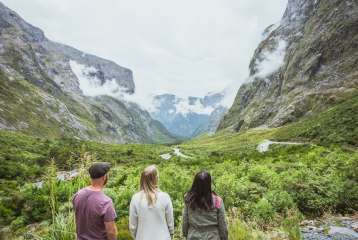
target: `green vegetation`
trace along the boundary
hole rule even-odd
[[[49,138],[56,138],[64,136],[64,135],[73,136],[77,134],[76,130],[69,127],[65,120],[63,121],[59,121],[52,115],[59,115],[59,101],[57,101],[38,87],[23,79],[10,80],[4,72],[0,71],[0,110],[0,117],[11,127],[15,127],[24,133],[34,136]],[[74,107],[74,102],[70,106]]]
[[[356,94],[351,97],[347,100],[327,110],[322,113],[303,120],[302,121],[285,126],[276,134],[275,138],[279,140],[293,139],[300,140],[309,140],[321,144],[328,145],[333,143],[342,145],[351,145],[357,147],[358,145],[358,95]]]
[[[357,108],[357,98],[353,98],[321,114],[278,129],[250,130],[239,134],[227,132],[222,132],[210,137],[203,137],[184,143],[180,147],[189,158],[174,157],[167,161],[160,158],[160,154],[172,152],[171,147],[160,145],[140,145],[132,144],[118,145],[81,141],[72,139],[46,140],[12,132],[0,132],[0,221],[3,237],[10,233],[30,239],[74,239],[73,214],[71,208],[71,197],[80,188],[88,184],[86,169],[92,161],[110,161],[113,165],[106,193],[113,198],[119,215],[118,224],[120,231],[120,239],[130,239],[127,229],[128,206],[132,195],[138,190],[139,174],[147,164],[157,164],[160,171],[160,188],[170,194],[174,203],[177,229],[176,239],[181,239],[179,231],[184,192],[188,190],[195,172],[202,169],[207,169],[212,173],[216,192],[223,197],[227,209],[230,226],[230,239],[261,239],[268,236],[277,239],[301,239],[298,223],[306,216],[320,216],[325,213],[345,213],[358,211],[358,152],[356,148],[357,124],[355,113]],[[267,153],[259,153],[256,149],[258,144],[265,139],[304,141],[303,145],[272,145]],[[57,181],[56,171],[78,169],[80,175],[71,181]],[[34,183],[40,180],[44,182],[42,188],[37,187]]]

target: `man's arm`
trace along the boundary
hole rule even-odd
[[[110,240],[117,240],[117,234],[118,234],[116,225],[114,221],[110,222],[104,222],[106,231],[107,233],[107,239]]]
[[[113,203],[114,202],[111,201],[107,202],[104,208],[104,215],[103,220],[104,222],[108,240],[117,240],[117,228],[115,222],[117,215],[113,205]]]

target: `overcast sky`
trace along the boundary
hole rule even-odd
[[[114,61],[118,64],[133,70],[137,89],[140,94],[161,93],[169,92],[182,96],[201,96],[208,92],[219,91],[234,82],[239,83],[243,82],[248,74],[248,64],[255,49],[262,38],[261,34],[265,27],[280,20],[288,0],[151,0],[1,0],[9,7],[16,11],[26,20],[44,30],[47,37],[53,40],[70,45],[79,49]]]

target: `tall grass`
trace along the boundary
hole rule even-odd
[[[57,213],[55,217],[54,218],[52,225],[50,227],[49,236],[48,240],[72,240],[76,239],[75,228],[75,224],[73,212],[70,211],[66,213]]]
[[[245,219],[243,217],[237,209],[233,208],[229,213],[228,227],[229,235],[229,240],[258,240],[265,239],[264,234],[258,230],[256,230],[254,226],[251,224],[245,222],[241,219]]]
[[[78,175],[75,180],[66,185],[66,189],[67,199],[69,199],[68,203],[61,206],[58,205],[58,201],[56,193],[58,185],[57,174],[57,168],[54,160],[51,160],[48,168],[46,180],[50,190],[49,203],[51,210],[52,221],[49,227],[49,232],[48,237],[44,238],[47,240],[72,240],[76,239],[75,228],[75,224],[74,213],[72,207],[72,202],[73,194],[82,188],[88,185],[89,181],[88,177],[87,170],[91,163],[96,161],[96,157],[94,155],[84,152],[80,157],[77,167]]]

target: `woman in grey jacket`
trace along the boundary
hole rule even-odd
[[[216,240],[228,240],[228,234],[227,225],[225,217],[225,208],[222,199],[212,191],[211,185],[211,177],[209,173],[205,171],[201,171],[195,177],[191,189],[185,196],[185,206],[183,214],[183,236],[188,240],[201,240],[205,239]]]

